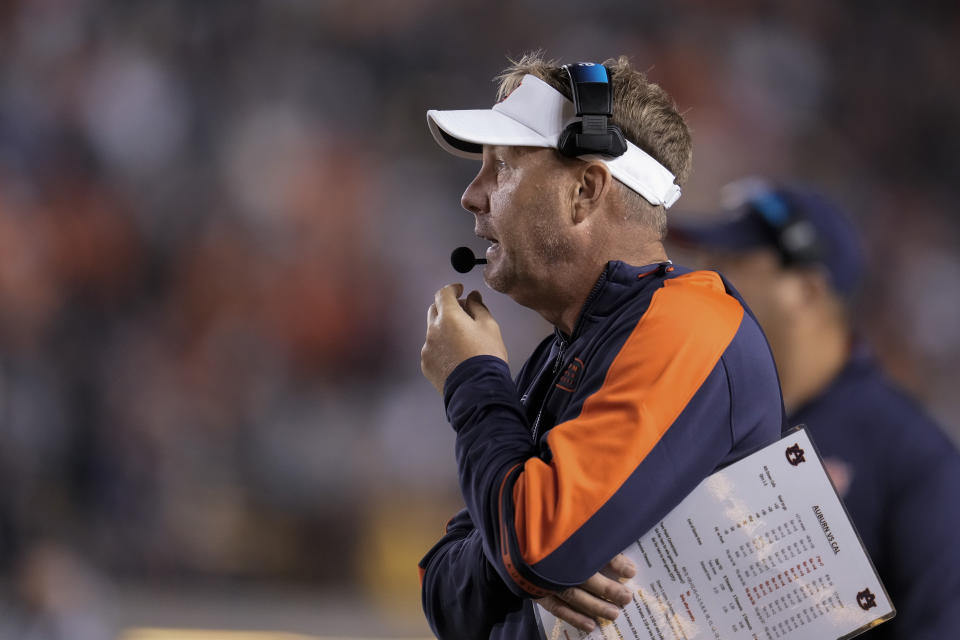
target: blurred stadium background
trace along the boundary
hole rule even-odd
[[[916,393],[954,438],[960,438],[960,251],[958,152],[960,148],[960,11],[956,2],[696,0],[636,2],[377,0],[37,0],[0,2],[0,639],[160,638],[158,628],[269,630],[311,635],[421,637],[430,633],[420,614],[416,564],[459,504],[449,429],[438,397],[418,371],[425,309],[435,289],[456,279],[447,262],[452,247],[475,240],[458,198],[476,167],[437,150],[425,127],[425,109],[477,107],[493,103],[492,77],[513,57],[536,47],[565,61],[598,60],[624,53],[676,98],[695,132],[695,172],[678,209],[709,211],[721,184],[748,172],[812,181],[846,205],[861,223],[874,268],[860,302],[863,329],[897,377]],[[516,365],[548,329],[538,317],[490,295]],[[482,286],[475,272],[463,278],[469,287]]]

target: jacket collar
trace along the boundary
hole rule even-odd
[[[584,303],[571,336],[565,336],[556,328],[557,336],[566,341],[574,341],[587,327],[608,316],[622,305],[628,298],[633,297],[650,288],[658,288],[665,275],[674,271],[676,267],[669,261],[636,266],[620,261],[609,261],[602,272]]]

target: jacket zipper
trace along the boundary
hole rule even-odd
[[[604,270],[588,296],[572,333],[569,341],[565,339],[559,330],[555,329],[559,345],[559,350],[553,365],[551,387],[555,385],[563,363],[563,358],[566,347],[576,339],[582,329],[583,322],[591,305],[607,281],[607,270]],[[542,414],[550,393],[550,387],[548,387],[544,394],[536,417],[533,424],[531,434],[534,444],[536,444]]]
[[[566,347],[568,343],[563,337],[558,335],[557,339],[561,344],[553,365],[552,372],[553,379],[555,382],[559,367],[562,365],[563,355]],[[549,395],[549,386],[541,402],[538,412],[532,427],[532,441],[536,443],[541,418],[543,410],[546,404],[546,400]]]

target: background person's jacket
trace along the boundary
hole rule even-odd
[[[832,474],[841,476],[833,480],[897,610],[896,617],[864,636],[872,640],[931,640],[957,637],[960,617],[960,544],[956,543],[960,525],[960,454],[946,436],[912,399],[887,378],[863,343],[855,348],[844,368],[824,391],[791,416],[790,424],[805,423]]]
[[[689,272],[666,263],[638,267],[610,261],[587,300],[571,337],[558,332],[541,343],[513,382],[506,362],[491,356],[475,356],[460,364],[446,380],[444,394],[447,416],[457,434],[456,453],[461,490],[467,507],[447,524],[446,534],[420,562],[424,610],[433,630],[440,639],[537,638],[532,599],[582,583],[651,528],[712,471],[778,438],[785,424],[778,379],[766,338],[736,292],[714,271]]]

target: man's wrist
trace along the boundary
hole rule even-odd
[[[458,364],[450,374],[445,381],[443,390],[444,404],[448,416],[454,429],[458,431],[458,425],[454,423],[451,413],[451,405],[461,390],[468,391],[467,387],[473,388],[467,383],[476,382],[479,377],[501,377],[510,383],[509,389],[513,390],[511,373],[507,362],[498,357],[490,355],[477,355],[469,358]]]
[[[479,371],[486,371],[488,366],[502,369],[508,377],[510,376],[508,364],[502,359],[498,357],[490,355],[477,355],[465,359],[454,368],[445,380],[443,392],[445,403],[449,402],[450,395],[461,385],[475,375]]]

